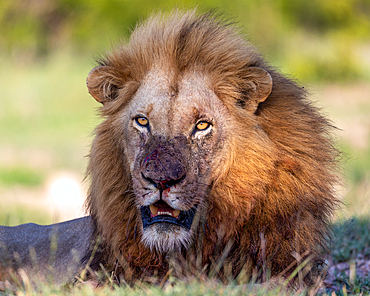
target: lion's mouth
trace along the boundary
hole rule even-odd
[[[196,211],[196,207],[193,208],[187,211],[181,211],[177,209],[174,209],[165,202],[161,200],[151,205],[147,206],[141,206],[141,213],[143,224],[144,229],[149,226],[156,223],[169,223],[184,227],[190,230],[192,223]]]

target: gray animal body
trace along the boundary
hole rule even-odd
[[[90,217],[84,217],[75,220],[44,226],[30,223],[12,227],[4,226],[0,226],[0,272],[9,269],[15,271],[22,269],[32,282],[45,281],[61,284],[73,281],[79,274],[87,264],[91,250],[90,246],[94,227]]]

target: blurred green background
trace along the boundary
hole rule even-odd
[[[174,8],[189,8],[198,7],[199,11],[217,10],[240,25],[243,33],[262,53],[268,61],[287,75],[299,81],[310,90],[312,97],[339,129],[336,134],[337,146],[343,150],[344,182],[338,193],[347,205],[336,214],[338,219],[370,214],[370,0],[259,0],[211,0],[195,1],[135,0],[0,0],[0,224],[13,225],[26,222],[51,223],[83,215],[81,208],[86,185],[81,186],[94,127],[99,121],[96,110],[99,105],[88,95],[85,84],[85,78],[94,65],[94,58],[110,49],[119,42],[127,38],[137,23],[156,11],[168,11]]]

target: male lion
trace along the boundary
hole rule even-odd
[[[91,95],[102,104],[101,111],[104,120],[96,129],[96,136],[92,145],[87,174],[91,182],[87,203],[89,217],[50,226],[37,226],[33,224],[0,228],[0,238],[8,252],[4,253],[2,272],[21,267],[32,274],[48,274],[51,255],[54,266],[53,274],[59,283],[70,279],[88,263],[93,271],[103,264],[106,269],[127,280],[156,275],[160,278],[171,269],[174,274],[195,271],[209,272],[220,259],[224,269],[213,268],[221,278],[224,271],[235,277],[242,272],[269,272],[273,275],[293,271],[302,260],[309,258],[313,272],[321,261],[321,251],[326,245],[329,231],[328,222],[339,201],[334,197],[337,153],[329,136],[333,125],[307,100],[305,91],[295,83],[280,74],[260,57],[253,48],[236,33],[235,29],[211,15],[197,15],[194,11],[184,13],[176,11],[166,17],[156,15],[137,27],[132,34],[129,42],[103,57],[87,77],[87,86]],[[98,236],[102,241],[97,251],[92,249]],[[186,271],[172,262],[185,261]],[[33,266],[29,248],[38,264]],[[50,247],[51,240],[57,248]]]

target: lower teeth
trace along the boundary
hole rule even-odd
[[[172,213],[170,212],[164,211],[159,213],[161,215],[166,215],[171,216],[177,218],[179,215],[180,214],[180,210],[176,209],[172,209]],[[149,207],[150,211],[153,216],[157,216],[158,214],[158,213],[159,207],[156,206],[152,204],[153,205],[149,205]]]

